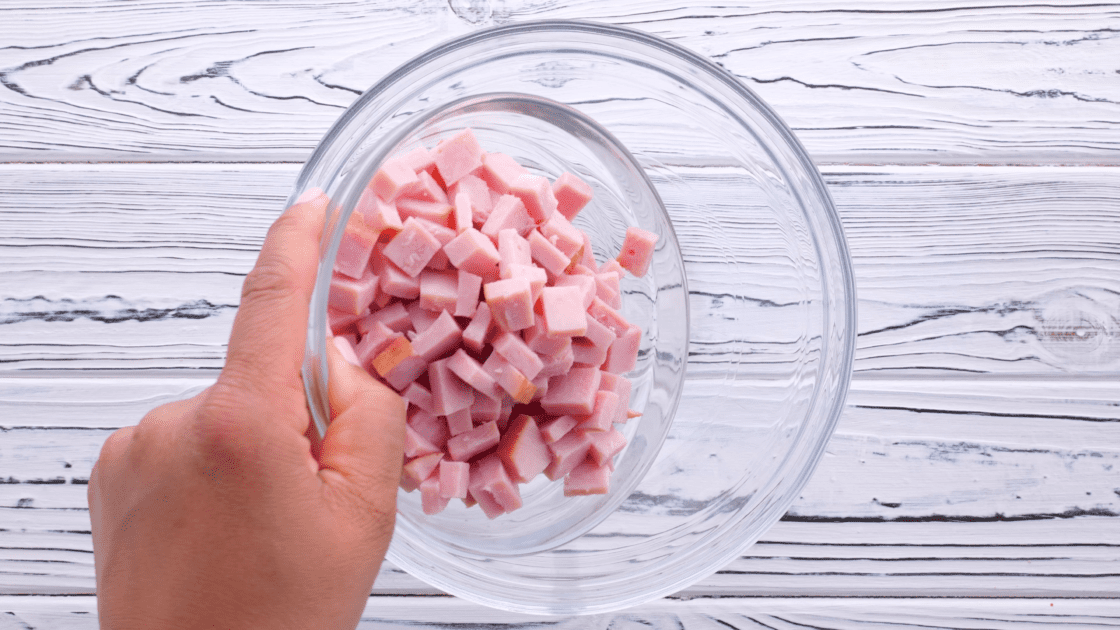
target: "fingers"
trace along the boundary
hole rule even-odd
[[[374,521],[380,520],[381,529],[387,523],[391,531],[396,493],[400,478],[405,426],[405,403],[397,394],[370,376],[362,369],[347,362],[333,342],[327,347],[330,373],[330,401],[333,419],[321,444],[319,473],[324,482],[353,508],[374,516]]]
[[[284,212],[270,228],[254,268],[246,277],[243,287],[240,306],[231,333],[226,365],[222,374],[223,379],[236,379],[241,387],[250,387],[267,394],[276,392],[275,386],[290,387],[302,391],[299,376],[305,345],[309,305],[319,258],[319,246],[328,200],[321,192],[311,200],[296,204]]]

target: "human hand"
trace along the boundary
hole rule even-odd
[[[333,344],[328,343],[332,421],[315,459],[311,447],[312,426],[300,374],[326,198],[321,195],[287,210],[270,229],[254,269],[247,275],[230,340],[226,364],[216,383],[195,397],[154,408],[137,426],[119,429],[106,440],[88,486],[100,621],[103,629],[151,628],[355,628],[392,535],[404,437],[404,405],[401,398],[360,369],[345,362]]]

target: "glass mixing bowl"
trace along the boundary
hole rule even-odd
[[[618,253],[626,226],[637,225],[661,235],[649,275],[624,281],[623,313],[644,331],[630,407],[643,414],[622,427],[629,444],[619,457],[608,495],[570,498],[542,477],[522,487],[525,508],[493,520],[455,500],[441,515],[424,516],[417,493],[399,492],[397,529],[387,558],[407,572],[447,592],[497,608],[531,613],[578,614],[617,610],[678,591],[728,564],[782,516],[810,476],[841,413],[851,371],[856,320],[854,283],[841,226],[825,185],[802,147],[773,111],[732,76],[702,57],[660,38],[625,28],[566,21],[544,21],[493,28],[450,41],[412,60],[364,93],[328,132],[302,171],[289,203],[311,187],[320,187],[338,204],[329,218],[310,316],[304,380],[316,425],[322,431],[329,417],[324,356],[327,290],[343,224],[381,161],[420,144],[430,147],[465,127],[472,127],[485,150],[507,152],[533,172],[553,177],[570,170],[592,185],[596,196],[575,222],[590,235],[599,262]]]

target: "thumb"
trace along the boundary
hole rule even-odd
[[[328,343],[329,395],[332,419],[320,448],[320,476],[326,486],[352,506],[366,513],[391,517],[395,512],[395,499],[401,473],[405,428],[405,403],[397,394],[358,367],[348,362],[335,343],[347,343],[343,338],[336,338],[334,343]]]

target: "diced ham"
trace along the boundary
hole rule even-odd
[[[406,307],[410,322],[410,328],[416,332],[408,337],[413,341],[416,335],[428,329],[439,317],[441,311],[434,311],[423,308],[418,300],[412,302]]]
[[[627,320],[616,310],[612,308],[604,302],[596,297],[588,308],[588,315],[604,325],[608,328],[618,337],[622,336],[631,326]]]
[[[393,203],[384,201],[376,194],[372,188],[367,187],[363,192],[355,209],[355,214],[361,215],[367,227],[379,234],[386,231],[393,233],[400,231],[403,226],[402,221]]]
[[[511,277],[507,273],[511,265],[532,265],[532,258],[530,244],[513,229],[503,229],[498,234],[499,270],[501,278]]]
[[[574,286],[579,288],[581,293],[581,305],[584,310],[588,309],[591,305],[595,297],[595,282],[593,276],[581,275],[562,275],[556,279],[553,286],[559,287],[566,286]]]
[[[414,356],[412,346],[408,339],[403,337],[399,337],[390,342],[382,351],[375,356],[371,363],[372,366],[378,374],[384,377],[400,363],[407,358]]]
[[[442,497],[440,487],[440,478],[438,474],[434,474],[426,479],[420,485],[422,511],[428,515],[435,515],[445,509],[450,499]]]
[[[381,199],[388,202],[394,201],[401,195],[419,185],[419,180],[414,170],[402,159],[392,159],[385,162],[373,177],[370,186]]]
[[[449,354],[458,346],[461,340],[461,331],[454,319],[447,311],[442,311],[433,323],[417,335],[411,344],[415,354],[430,362]]]
[[[569,415],[563,415],[552,419],[540,425],[540,430],[542,438],[547,444],[551,444],[557,441],[563,437],[576,426],[579,422],[576,417]]]
[[[424,146],[420,146],[405,154],[401,159],[407,166],[417,173],[425,171],[430,175],[435,169],[435,162],[430,152]]]
[[[363,335],[367,334],[379,321],[392,330],[399,332],[404,332],[410,328],[411,322],[407,310],[403,304],[397,302],[371,313],[362,320],[358,322],[358,330]]]
[[[499,231],[506,229],[513,229],[520,235],[526,235],[533,229],[534,224],[521,200],[511,195],[503,195],[495,205],[480,231],[494,242],[497,242]]]
[[[426,388],[418,383],[410,383],[400,394],[409,404],[418,408],[429,414],[435,415],[435,410],[431,392]]]
[[[587,457],[600,466],[605,464],[609,461],[624,448],[626,444],[626,440],[622,433],[612,427],[608,431],[596,432],[590,435],[591,445]]]
[[[423,219],[437,224],[446,223],[452,211],[452,207],[447,201],[435,201],[423,200],[409,197],[396,200],[396,208],[401,218],[405,221],[409,218]]]
[[[523,330],[522,335],[528,347],[539,355],[553,355],[563,350],[566,346],[570,346],[571,338],[566,336],[549,336],[543,317],[536,317],[533,326]],[[541,302],[537,301],[537,307],[541,308]]]
[[[600,266],[597,272],[599,274],[610,273],[614,273],[621,279],[625,271],[621,266],[616,259],[610,259]]]
[[[609,306],[615,309],[621,308],[621,300],[619,276],[614,273],[599,273],[595,275],[596,296],[598,297]]]
[[[640,347],[642,335],[641,329],[636,326],[631,326],[612,343],[603,366],[603,370],[616,374],[622,374],[632,371],[636,366],[636,362]]]
[[[376,296],[380,279],[367,267],[361,278],[356,280],[341,274],[333,274],[329,287],[328,300],[328,305],[335,310],[354,315],[358,315],[366,311]]]
[[[450,435],[447,423],[444,418],[440,417],[421,409],[417,409],[410,414],[407,423],[412,430],[440,449],[445,450]]]
[[[414,218],[410,218],[404,221],[402,230],[385,246],[384,256],[409,276],[415,278],[442,246],[440,242]]]
[[[482,168],[477,175],[487,184],[490,189],[500,194],[507,194],[516,179],[523,174],[528,174],[527,170],[519,164],[511,157],[502,153],[488,153],[482,156]]]
[[[431,454],[440,454],[442,450],[417,432],[410,426],[406,425],[405,432],[404,456],[411,458],[416,458]]]
[[[342,336],[336,336],[331,340],[342,357],[346,362],[358,367],[362,367],[362,362],[358,359],[351,341]]]
[[[443,204],[448,204],[449,200],[447,195],[443,188],[434,180],[431,174],[422,170],[416,173],[420,184],[413,189],[409,191],[406,196],[407,199],[429,202],[437,202]],[[398,201],[398,209],[400,209],[400,203],[406,200],[403,198]]]
[[[448,192],[450,197],[454,199],[460,194],[466,193],[470,203],[471,219],[474,224],[482,225],[490,213],[493,207],[493,202],[490,195],[490,191],[485,182],[472,174],[468,174],[449,187]]]
[[[465,408],[457,411],[448,413],[445,417],[449,432],[451,436],[455,436],[470,430],[474,427],[470,408]]]
[[[483,151],[471,129],[467,128],[440,142],[434,151],[434,157],[436,168],[444,183],[448,186],[455,184],[463,177],[478,169],[482,166]]]
[[[465,192],[461,192],[453,197],[453,213],[454,225],[457,233],[462,233],[467,229],[473,227],[473,217],[470,199],[469,195]]]
[[[395,332],[380,322],[375,322],[373,326],[364,334],[356,348],[356,354],[361,366],[367,366],[396,339],[402,337],[402,333]]]
[[[450,370],[463,381],[469,385],[476,391],[487,397],[497,400],[501,395],[501,391],[495,380],[479,363],[460,348],[448,359],[447,364]],[[477,395],[475,401],[480,400]]]
[[[353,213],[344,230],[335,260],[334,270],[354,279],[360,279],[369,265],[369,259],[380,233],[367,226],[361,214]]]
[[[424,455],[418,456],[411,460],[403,466],[401,484],[408,493],[419,487],[424,480],[430,477],[443,458],[442,452],[433,452]]]
[[[421,375],[427,371],[428,363],[423,357],[417,356],[412,356],[403,360],[388,372],[384,376],[385,380],[391,387],[399,392]]]
[[[502,279],[507,279],[517,277],[522,277],[528,279],[530,283],[530,300],[534,305],[539,298],[541,290],[547,285],[547,272],[539,267],[531,264],[511,264],[501,275]]]
[[[589,458],[578,464],[565,478],[564,491],[564,496],[578,496],[600,494],[605,494],[609,493],[610,470],[607,465],[596,465],[594,461]]]
[[[469,408],[474,402],[473,389],[452,373],[447,363],[448,359],[432,362],[428,367],[428,376],[435,409],[438,415],[447,415],[460,410]]]
[[[496,398],[492,398],[485,396],[476,396],[475,401],[471,409],[473,422],[480,424],[499,420],[502,410],[502,397]]]
[[[583,247],[581,251],[581,256],[577,263],[584,266],[593,273],[597,270],[598,266],[594,258],[592,245],[590,237],[587,233],[582,233]]]
[[[560,439],[548,445],[549,449],[552,454],[552,460],[543,472],[549,480],[555,481],[566,475],[585,459],[590,447],[590,440],[585,432],[577,431],[569,431]]]
[[[551,454],[533,418],[523,414],[510,421],[501,439],[497,452],[511,478],[518,483],[526,483],[544,471],[551,461]]]
[[[463,343],[467,348],[476,353],[481,353],[483,349],[484,344],[488,342],[492,328],[492,319],[489,307],[485,302],[479,304],[470,323],[464,330],[462,334],[462,339]]]
[[[574,367],[565,375],[553,377],[550,381],[549,393],[541,400],[541,405],[547,413],[554,415],[570,414],[575,415],[589,415],[593,409],[595,394],[598,389],[601,377],[597,368],[591,367]]]
[[[539,230],[533,229],[527,238],[530,245],[532,260],[538,264],[553,276],[560,276],[570,264],[570,258],[560,250],[541,234]]]
[[[475,456],[498,445],[501,437],[496,422],[487,422],[468,431],[452,437],[448,440],[447,451],[454,461],[468,461]]]
[[[535,393],[536,389],[532,382],[513,366],[508,363],[498,371],[496,379],[500,387],[507,392],[512,399],[517,402],[523,404],[531,401]]]
[[[569,343],[559,351],[549,356],[538,377],[542,376],[551,377],[567,374],[573,366],[575,362],[573,343]]]
[[[592,413],[581,420],[578,429],[584,431],[606,431],[611,429],[620,404],[618,395],[611,391],[600,391],[595,392],[595,401]]]
[[[613,422],[618,423],[625,423],[628,419],[628,410],[631,396],[632,384],[630,380],[612,373],[601,371],[601,378],[600,391],[613,391],[619,397],[619,403],[616,410],[616,416]]]
[[[553,213],[553,215],[538,228],[544,237],[571,260],[583,248],[583,236],[581,231],[573,225],[561,213]]]
[[[351,330],[352,325],[359,321],[364,317],[368,316],[368,312],[364,311],[357,314],[338,310],[332,307],[328,306],[328,317],[329,325],[333,334],[340,334],[345,331]]]
[[[479,276],[483,278],[497,278],[498,274],[499,252],[491,240],[476,229],[470,228],[445,245],[443,249],[452,264],[457,268]]]
[[[531,349],[525,343],[518,335],[507,332],[503,332],[496,336],[492,343],[495,352],[524,375],[529,380],[535,379],[543,367],[543,363],[539,356]]]
[[[557,209],[557,200],[548,179],[543,177],[529,174],[521,174],[510,186],[509,194],[516,196],[522,201],[530,218],[537,224],[544,223]]]
[[[488,518],[493,519],[505,513],[505,511],[497,501],[490,493],[477,488],[478,496],[471,495],[471,490],[468,488],[468,499],[463,501],[465,504],[469,500],[474,500]],[[472,464],[472,473],[475,469],[477,465]]]
[[[552,190],[557,202],[557,210],[569,220],[573,219],[592,198],[592,189],[588,184],[569,172],[563,172],[552,185]]]
[[[456,317],[473,317],[479,304],[482,281],[482,277],[460,269],[457,273],[456,294],[456,302],[453,310]]]
[[[469,482],[469,463],[452,461],[444,459],[440,461],[439,468],[440,496],[447,498],[466,498]]]
[[[489,282],[483,286],[484,295],[494,321],[499,327],[507,331],[517,331],[533,325],[534,319],[530,281],[523,277]]]
[[[497,454],[491,454],[474,464],[470,473],[470,493],[481,500],[480,494],[484,493],[494,498],[505,512],[510,512],[521,507],[522,501],[517,486],[509,476]]]
[[[620,265],[637,277],[644,276],[648,269],[658,237],[656,234],[637,227],[629,227],[626,232],[621,251],[617,259]]]
[[[541,310],[548,336],[583,336],[587,331],[587,319],[586,311],[581,307],[582,297],[582,292],[578,286],[564,286],[560,287],[546,287],[542,289],[540,300]]]
[[[419,295],[419,276],[410,276],[392,263],[387,261],[384,266],[381,276],[380,285],[381,291],[386,294],[404,299],[416,299]]]
[[[455,312],[458,300],[458,272],[452,271],[437,271],[426,269],[420,273],[420,297],[419,303],[422,309],[438,312],[443,310]]]

